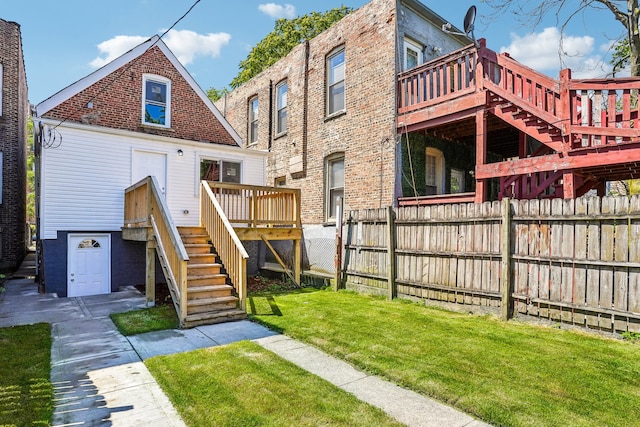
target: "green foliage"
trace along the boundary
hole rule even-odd
[[[621,335],[623,339],[629,341],[640,344],[640,332],[630,332],[626,331],[628,332],[623,332]]]
[[[33,137],[33,122],[30,116],[27,122],[27,196],[26,217],[28,222],[35,223],[35,173],[34,169],[35,161],[35,156],[33,148],[34,144]]]
[[[628,37],[617,42],[614,47],[614,51],[611,56],[610,63],[613,67],[612,71],[614,75],[618,72],[622,70],[629,65],[630,61],[630,47]]]
[[[240,71],[231,83],[231,88],[236,88],[272,65],[285,56],[297,45],[302,42],[313,38],[350,13],[353,9],[349,7],[343,6],[324,12],[315,12],[292,19],[282,18],[276,21],[274,29],[250,51],[249,55],[239,65]]]
[[[40,323],[35,325],[18,326],[0,329],[0,425],[22,426],[49,425],[53,412],[53,387],[49,380],[50,376],[51,346],[51,328],[49,324]]]
[[[214,87],[210,87],[206,92],[208,98],[213,102],[217,101],[225,95],[229,93],[229,89],[226,87],[221,88],[223,89],[217,89]]]

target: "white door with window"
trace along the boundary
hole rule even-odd
[[[110,293],[111,289],[110,270],[110,234],[68,234],[67,297],[75,297]]]
[[[132,160],[132,180],[131,184],[134,184],[148,176],[155,176],[157,179],[160,189],[159,189],[163,195],[166,193],[166,183],[167,157],[166,153],[162,153],[147,151],[134,150]]]

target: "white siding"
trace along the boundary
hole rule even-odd
[[[111,132],[94,131],[88,126],[62,126],[56,128],[60,142],[59,147],[42,148],[42,188],[41,209],[42,239],[55,239],[57,230],[72,231],[118,231],[123,226],[124,208],[124,190],[132,184],[132,156],[134,150],[144,150],[167,154],[167,182],[166,197],[174,222],[178,225],[198,225],[199,194],[196,190],[199,168],[197,157],[204,156],[216,159],[242,161],[242,183],[265,186],[265,153],[234,147],[184,141],[166,138],[151,138],[121,131]],[[178,149],[183,150],[183,156],[177,156]]]

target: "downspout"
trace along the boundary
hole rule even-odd
[[[268,125],[268,151],[270,152],[272,147],[273,131],[273,105],[274,101],[273,96],[273,81],[269,80],[269,104],[268,118],[269,116]]]
[[[38,293],[46,293],[44,280],[44,276],[41,271],[42,265],[42,244],[41,235],[42,231],[41,218],[41,188],[42,138],[43,126],[41,122],[34,122],[33,130],[34,136],[34,145],[33,149],[34,155],[34,186],[35,198],[34,203],[35,207],[36,239],[35,268],[35,280],[38,284]],[[32,117],[36,117],[36,113],[35,108],[32,108]]]
[[[302,149],[302,172],[306,177],[307,153],[308,129],[308,107],[309,95],[308,97],[309,89],[309,68],[310,46],[308,38],[305,42],[304,73],[303,100],[303,120]]]

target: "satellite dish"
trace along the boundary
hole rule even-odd
[[[475,5],[472,5],[468,10],[466,13],[464,20],[464,30],[466,34],[473,33],[474,29],[474,25],[476,16],[476,9]]]
[[[446,23],[442,25],[442,31],[454,35],[459,35],[468,36],[471,32],[471,37],[477,45],[474,34],[474,26],[476,15],[476,8],[473,4],[466,13],[464,20],[464,33],[450,31],[452,27],[451,23]]]

